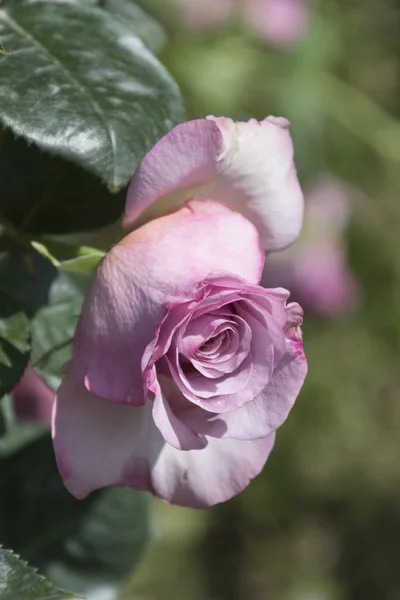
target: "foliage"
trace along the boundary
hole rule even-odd
[[[54,388],[60,383],[62,365],[69,360],[71,344],[84,295],[94,269],[105,253],[77,240],[82,233],[115,223],[122,216],[126,186],[144,152],[184,116],[178,86],[154,54],[165,44],[165,33],[159,23],[131,0],[4,0],[0,8],[0,121],[3,127],[0,133],[0,541],[58,581],[67,573],[66,587],[90,594],[93,580],[100,585],[113,580],[115,586],[140,557],[148,537],[147,497],[130,490],[108,490],[78,502],[65,490],[57,470],[47,429],[40,423],[20,421],[14,410],[12,391],[29,363]],[[0,596],[6,600],[51,600],[72,598],[71,594],[60,592],[8,550],[0,551]]]
[[[67,600],[77,597],[73,594],[55,589],[51,583],[37,573],[23,561],[10,551],[0,548],[0,588],[2,600]]]

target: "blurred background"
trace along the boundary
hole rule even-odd
[[[278,433],[276,447],[263,472],[239,497],[208,511],[190,511],[153,501],[154,533],[146,553],[125,589],[125,599],[167,600],[400,600],[400,470],[399,466],[400,386],[400,169],[400,2],[393,0],[144,0],[140,4],[166,27],[168,42],[160,57],[181,87],[190,119],[215,113],[241,120],[273,114],[289,118],[296,160],[308,207],[302,237],[290,250],[268,259],[263,284],[287,286],[305,308],[304,339],[309,365],[309,377],[290,417]]]

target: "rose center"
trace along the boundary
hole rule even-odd
[[[199,347],[195,353],[195,355],[199,355],[208,356],[212,354],[216,354],[221,348],[225,344],[229,341],[229,333],[225,330],[216,335],[209,338]]]

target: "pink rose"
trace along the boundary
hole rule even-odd
[[[228,118],[209,117],[180,124],[163,137],[143,158],[131,182],[127,198],[124,226],[128,230],[148,220],[159,216],[179,206],[190,197],[211,198],[225,203],[239,211],[257,227],[264,249],[268,251],[280,250],[293,242],[299,235],[303,219],[304,201],[293,160],[293,147],[286,119],[271,116],[260,122],[253,119],[246,123],[235,122]]]
[[[240,213],[217,201],[197,198],[186,202],[180,210],[149,222],[128,235],[111,250],[97,269],[84,304],[74,341],[74,352],[68,375],[58,390],[53,417],[53,439],[59,470],[69,491],[81,499],[93,490],[112,484],[147,490],[171,503],[201,508],[227,500],[244,489],[261,470],[273,446],[276,429],[284,422],[301,388],[307,369],[301,338],[302,309],[296,303],[287,304],[288,292],[282,289],[264,289],[258,285],[265,260],[256,227]],[[194,123],[192,152],[177,128],[156,146],[142,162],[128,200],[128,215],[149,207],[150,202],[177,204],[175,193],[183,199],[197,182],[210,189],[211,158],[224,148],[222,134],[213,120]],[[232,167],[236,159],[230,158],[227,171],[214,164],[216,190],[227,189],[227,179],[236,175],[232,187],[234,204],[247,193],[250,202],[258,193],[261,174],[251,187],[248,173]],[[251,124],[262,140],[266,129],[281,127],[270,122],[265,126]],[[150,170],[148,156],[158,152],[161,164]],[[270,171],[278,196],[291,194],[279,189],[280,178]],[[182,142],[174,162],[170,151],[176,137]],[[270,226],[271,239],[285,239],[283,224],[277,221],[282,233],[277,237]],[[257,215],[269,221],[259,204]],[[271,189],[265,201],[274,204]],[[239,173],[249,182],[243,187]],[[252,163],[248,146],[248,167]],[[167,148],[162,162],[161,149]],[[222,126],[232,127],[228,119]],[[205,160],[197,161],[197,153]],[[261,163],[255,154],[254,163]]]

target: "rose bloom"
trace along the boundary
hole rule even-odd
[[[53,415],[53,440],[58,466],[67,489],[79,499],[93,490],[110,485],[128,486],[149,491],[168,502],[201,509],[226,500],[243,490],[263,467],[273,447],[276,429],[284,422],[302,386],[307,370],[301,337],[302,310],[297,303],[287,303],[289,292],[281,288],[263,289],[259,284],[264,264],[264,249],[279,248],[294,240],[302,224],[302,197],[293,165],[291,142],[285,121],[273,119],[237,125],[228,119],[202,119],[177,126],[144,157],[133,179],[127,201],[125,226],[142,223],[109,252],[94,274],[74,338],[73,359],[66,367],[67,375],[58,390]]]

